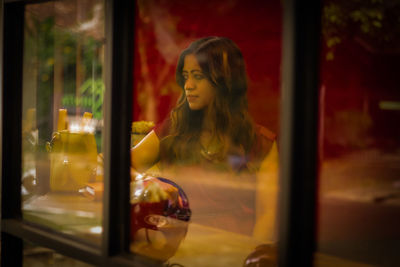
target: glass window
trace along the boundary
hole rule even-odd
[[[70,266],[79,267],[89,267],[94,266],[65,256],[57,253],[53,250],[48,248],[42,247],[32,243],[28,242],[24,242],[23,259],[23,266],[30,267],[34,266],[37,267],[53,266],[62,267],[72,267]]]
[[[104,74],[104,3],[100,0],[86,0],[84,1],[60,1],[27,5],[25,9],[23,79],[22,169],[22,183],[23,215],[24,219],[44,225],[60,231],[82,237],[97,243],[101,240],[102,189],[103,185],[102,162],[102,145]]]
[[[278,186],[278,153],[277,140],[279,124],[281,38],[281,10],[280,1],[270,1],[263,3],[256,1],[204,1],[200,3],[176,1],[137,1],[137,13],[135,25],[134,89],[132,135],[131,216],[131,251],[167,262],[190,266],[249,266],[256,261],[276,261],[276,209]]]
[[[321,58],[320,117],[320,151],[321,159],[319,183],[318,230],[318,255],[317,259],[321,259],[319,266],[328,259],[337,263],[335,266],[348,266],[351,262],[357,266],[396,266],[400,261],[399,251],[400,247],[400,182],[399,178],[400,154],[400,98],[398,69],[400,40],[400,29],[399,24],[400,2],[380,1],[339,1],[323,1],[323,26],[322,31],[324,42]]]

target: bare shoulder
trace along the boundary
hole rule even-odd
[[[275,133],[269,129],[264,126],[257,124],[255,126],[256,132],[256,136],[257,134],[271,141],[275,141],[277,137],[276,133]]]
[[[251,165],[257,169],[259,168],[261,163],[270,152],[273,147],[273,145],[276,141],[277,137],[276,133],[275,133],[266,127],[258,124],[256,124],[255,127],[255,137],[253,145],[251,150],[249,154],[248,153],[249,159],[249,161],[250,165]]]

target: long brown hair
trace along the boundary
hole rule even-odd
[[[247,90],[247,80],[244,60],[241,52],[237,45],[230,39],[222,37],[206,37],[191,43],[189,47],[182,51],[177,64],[176,73],[176,81],[182,89],[182,93],[170,116],[171,124],[168,137],[162,142],[161,151],[161,159],[169,163],[182,162],[197,162],[200,145],[200,136],[204,117],[210,120],[212,136],[222,144],[220,158],[226,156],[227,147],[226,137],[228,137],[231,144],[242,147],[246,153],[250,150],[254,140],[254,128],[252,120],[248,113]],[[184,88],[185,80],[182,74],[185,56],[193,54],[196,58],[204,74],[216,90],[216,97],[206,110],[191,110],[186,99]]]

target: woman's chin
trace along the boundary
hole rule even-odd
[[[197,111],[202,109],[204,108],[200,106],[195,104],[190,104],[189,102],[189,106],[190,110]]]

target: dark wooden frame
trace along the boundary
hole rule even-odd
[[[103,239],[101,248],[79,239],[22,220],[21,211],[21,148],[22,68],[24,5],[40,1],[8,0],[2,5],[3,17],[2,61],[1,116],[1,178],[2,186],[1,205],[1,266],[22,266],[23,239],[52,249],[67,256],[99,266],[159,266],[160,263],[129,253],[129,173],[130,161],[129,150],[130,140],[126,133],[130,131],[132,103],[132,89],[133,57],[134,1],[118,1],[106,0],[106,14],[107,68],[105,106],[104,154],[105,162],[105,177]],[[315,248],[315,229],[317,158],[318,75],[318,69],[320,29],[320,4],[317,0],[311,5],[292,0],[288,0],[283,2],[284,12],[283,58],[280,157],[280,178],[281,184],[279,224],[279,266],[312,266],[313,255]],[[126,177],[123,179],[112,179],[112,177]]]
[[[279,213],[278,219],[279,225],[279,266],[312,266],[316,239],[316,211],[318,163],[317,153],[318,149],[318,125],[319,65],[321,29],[321,1],[304,2],[291,0],[283,3],[283,44],[281,101],[280,178]]]

